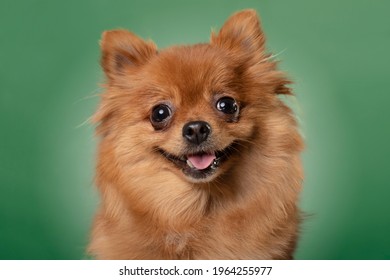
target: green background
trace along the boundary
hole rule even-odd
[[[304,0],[190,1],[114,1],[42,1],[0,1],[0,259],[83,259],[88,257],[84,253],[93,214],[98,202],[93,183],[95,147],[93,128],[87,121],[96,107],[103,77],[99,64],[99,41],[102,31],[115,28],[127,28],[145,38],[152,38],[159,47],[207,41],[212,27],[217,29],[232,12],[245,8],[255,8],[260,14],[267,37],[268,50],[278,54],[282,69],[287,71],[293,80],[296,97],[286,100],[297,112],[307,144],[303,157],[306,176],[301,202],[302,208],[309,216],[304,223],[296,257],[300,259],[390,259],[390,154],[389,95],[390,1],[331,0],[325,1]]]

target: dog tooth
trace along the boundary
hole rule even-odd
[[[186,162],[191,168],[195,168],[193,164],[192,164],[190,160],[187,160]]]

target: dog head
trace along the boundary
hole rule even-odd
[[[176,46],[159,51],[153,42],[144,40],[126,30],[117,30],[105,32],[101,41],[102,53],[102,66],[107,77],[106,92],[102,97],[101,105],[95,116],[95,121],[99,123],[98,131],[103,137],[110,140],[115,150],[115,159],[123,166],[132,165],[158,172],[162,170],[172,172],[184,180],[196,183],[212,181],[231,168],[240,164],[240,160],[245,160],[242,155],[250,150],[253,145],[261,146],[268,136],[265,126],[270,114],[279,103],[276,94],[290,94],[289,89],[285,86],[290,82],[276,68],[276,64],[265,51],[265,41],[256,12],[252,10],[245,10],[230,17],[217,34],[212,34],[210,43],[187,46]]]

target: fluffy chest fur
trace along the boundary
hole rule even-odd
[[[246,155],[248,161],[237,165],[222,181],[226,183],[195,185],[179,180],[168,171],[159,170],[151,165],[146,166],[140,162],[139,170],[133,165],[131,174],[138,174],[135,179],[123,177],[123,182],[117,181],[115,185],[99,182],[102,187],[103,201],[100,211],[96,218],[90,250],[99,258],[106,259],[287,259],[292,257],[298,231],[300,216],[296,203],[299,194],[302,175],[298,157],[286,158],[268,158],[263,156],[263,161],[257,166],[251,162],[251,156],[258,159],[261,155],[249,149]],[[160,175],[151,177],[145,170],[152,170]],[[136,197],[137,201],[127,202],[127,196]],[[117,178],[115,173],[105,175]],[[274,171],[277,170],[284,170],[283,174]],[[263,170],[261,174],[252,170]],[[108,181],[112,182],[114,178],[108,177]],[[130,189],[138,190],[129,194]],[[144,193],[139,193],[139,188],[143,189]],[[109,156],[109,153],[101,156]]]

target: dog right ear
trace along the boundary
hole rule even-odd
[[[157,54],[157,46],[151,41],[145,41],[127,30],[113,30],[104,32],[100,43],[102,52],[101,64],[108,79],[111,83],[116,77],[125,75],[126,73],[130,73],[137,70],[139,66],[144,64],[152,57]]]

